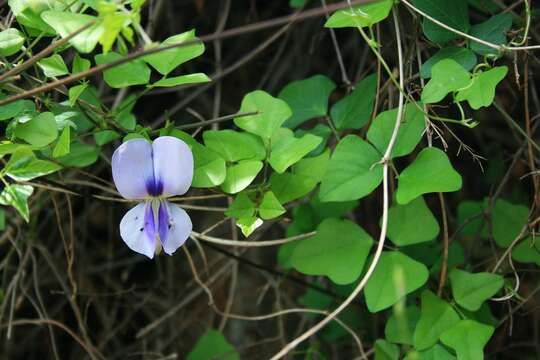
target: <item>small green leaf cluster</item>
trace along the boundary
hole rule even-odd
[[[10,28],[0,32],[0,56],[8,57],[7,70],[17,74],[21,72],[35,87],[57,79],[80,79],[68,88],[59,90],[60,97],[42,93],[34,101],[22,99],[0,106],[0,121],[6,123],[5,139],[0,144],[0,156],[10,156],[0,174],[0,178],[5,186],[1,196],[2,204],[12,206],[29,222],[28,197],[33,193],[33,187],[25,182],[36,178],[53,174],[64,168],[89,166],[97,162],[103,146],[123,137],[148,136],[150,131],[139,124],[132,111],[138,99],[153,88],[195,84],[211,81],[203,72],[176,76],[176,68],[204,53],[204,46],[191,30],[168,38],[159,44],[151,42],[140,25],[140,11],[145,1],[137,0],[125,2],[91,1],[74,1],[68,6],[62,1],[27,1],[10,0],[9,5],[20,28]],[[99,92],[85,76],[91,74],[92,66],[107,66],[116,61],[123,63],[103,71],[103,79],[108,86],[115,89],[141,85],[145,86],[142,91],[132,93],[111,106],[106,105],[100,98]],[[45,57],[35,53],[33,47],[39,40],[51,36],[60,37],[49,46],[51,50]],[[6,100],[23,90],[10,83],[17,79],[7,77],[7,82],[0,87],[0,100]],[[127,54],[138,38],[145,44],[148,55],[128,61]],[[172,48],[163,51],[149,52],[167,46]],[[85,54],[95,53],[93,59]],[[27,66],[34,61],[36,66]],[[15,182],[9,183],[6,176]]]

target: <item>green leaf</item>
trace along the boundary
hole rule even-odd
[[[78,167],[85,167],[90,165],[96,162],[98,158],[99,153],[99,149],[93,146],[83,143],[79,141],[72,141],[70,145],[70,153],[57,159],[61,164],[65,166]]]
[[[232,194],[238,193],[250,185],[260,171],[262,169],[263,165],[261,161],[249,160],[243,160],[232,166],[227,167],[225,181],[221,185],[222,190],[227,193]]]
[[[241,230],[244,236],[248,237],[250,235],[259,227],[263,224],[262,220],[256,217],[246,217],[244,218],[239,218],[236,223],[238,227],[240,227]]]
[[[421,196],[404,205],[396,204],[389,209],[388,218],[388,229],[387,236],[396,246],[403,246],[430,241],[434,239],[439,233],[440,228],[436,219],[426,204],[423,197]]]
[[[206,360],[219,358],[221,360],[240,360],[240,358],[234,347],[229,343],[222,333],[217,330],[210,330],[205,334],[199,338],[193,349],[188,353],[186,359],[189,360]]]
[[[412,200],[423,194],[435,192],[451,192],[459,190],[462,185],[462,179],[459,173],[454,170],[445,152],[435,147],[429,147],[423,149],[412,163],[402,171],[398,178],[398,188],[396,194],[396,199],[398,204],[407,204]]]
[[[336,11],[326,22],[324,26],[328,28],[359,27],[366,27],[371,26],[387,18],[393,5],[394,1],[392,0],[383,0],[366,4],[355,6],[352,9],[348,8]]]
[[[454,92],[467,87],[471,82],[471,76],[469,72],[465,70],[462,66],[452,59],[443,59],[432,66],[432,77],[423,89],[421,97],[422,102],[426,104],[436,103],[444,99],[449,93]]]
[[[80,84],[82,85],[77,85],[70,88],[69,91],[69,104],[72,108],[76,103],[81,94],[85,91],[88,86],[88,84]]]
[[[93,134],[94,138],[95,141],[98,146],[102,146],[115,140],[121,138],[121,135],[117,132],[113,130],[100,130],[102,131],[98,131]]]
[[[9,28],[0,32],[0,56],[8,56],[12,55],[16,53],[21,49],[23,45],[25,40],[22,34],[17,29],[13,28]]]
[[[134,85],[144,85],[149,83],[151,70],[141,59],[136,59],[104,71],[104,80],[111,88],[122,88]],[[122,59],[123,56],[114,52],[108,52],[110,53],[96,55],[95,60],[98,65],[109,63]]]
[[[132,112],[137,100],[137,95],[131,94],[124,99],[114,110],[115,122],[120,126],[125,129],[130,130],[135,130],[137,124],[137,120]]]
[[[48,145],[56,139],[58,135],[57,127],[54,115],[50,112],[44,112],[39,114],[30,120],[24,123],[19,123],[15,128],[14,133],[17,138],[21,139],[34,146],[41,147]]]
[[[327,113],[329,96],[332,93],[336,86],[330,79],[322,75],[315,75],[308,78],[292,82],[285,86],[278,96],[288,104],[292,111],[292,116],[286,120],[284,127],[294,128],[308,120],[313,118],[325,116]]]
[[[410,306],[406,308],[402,306],[398,306],[393,309],[391,317],[387,321],[385,327],[385,337],[389,342],[402,344],[413,345],[413,334],[420,315],[420,311],[417,306]]]
[[[256,90],[245,95],[242,101],[241,107],[239,113],[258,112],[258,114],[246,116],[238,117],[234,119],[235,125],[246,131],[260,136],[265,139],[270,139],[274,133],[292,114],[291,110],[285,101],[273,97],[264,91]]]
[[[379,185],[382,180],[382,167],[379,163],[381,156],[372,146],[357,136],[353,135],[348,135],[339,142],[330,160],[327,171],[322,181],[320,191],[320,199],[325,202],[332,201],[346,201],[359,199],[369,194]]]
[[[293,136],[283,138],[272,145],[269,161],[270,164],[275,171],[282,174],[288,168],[300,160],[319,145],[322,140],[320,137],[306,133],[302,138],[297,138]]]
[[[118,36],[121,31],[130,28],[127,26],[131,23],[130,15],[126,13],[115,12],[107,13],[104,16],[102,11],[101,22],[101,26],[104,30],[102,35],[99,39],[99,42],[102,46],[104,54],[108,53]]]
[[[432,69],[433,65],[444,59],[451,59],[461,65],[464,69],[468,71],[474,68],[477,63],[477,59],[475,54],[467,48],[455,46],[449,46],[439,50],[438,52],[431,57],[422,65],[420,70],[420,74],[422,78],[426,79],[431,77]]]
[[[70,134],[71,130],[70,126],[65,126],[60,135],[52,153],[54,158],[58,158],[67,155],[70,151],[70,141],[71,143]]]
[[[321,154],[326,150],[326,146],[328,139],[332,133],[332,131],[329,126],[319,123],[312,128],[308,130],[302,129],[298,129],[294,132],[296,137],[300,137],[308,133],[319,137],[322,139],[321,143],[313,150],[306,156],[317,156]]]
[[[503,45],[507,43],[506,35],[512,26],[512,13],[501,13],[493,16],[484,22],[471,27],[470,35],[476,38],[498,45]],[[483,56],[490,55],[498,55],[498,51],[492,48],[474,41],[470,40],[470,49],[478,54]]]
[[[34,36],[47,35],[45,36],[55,35],[54,30],[43,21],[40,16],[44,10],[60,10],[65,8],[66,4],[60,0],[35,0],[31,1],[25,0],[8,0],[9,7],[10,7],[17,19],[18,23],[25,26],[30,36]]]
[[[443,346],[436,344],[436,345],[424,351],[418,351],[414,350],[408,353],[404,360],[456,360],[456,357],[449,353]]]
[[[264,195],[262,200],[259,206],[259,216],[264,220],[269,220],[277,217],[281,215],[286,212],[285,208],[281,204],[272,191],[267,191]]]
[[[183,85],[210,82],[211,80],[206,74],[202,73],[194,73],[192,74],[185,75],[174,77],[161,79],[154,83],[149,86],[153,87],[171,87]]]
[[[69,12],[53,11],[44,11],[41,16],[44,21],[49,25],[63,38],[65,38],[72,34],[91,22],[95,22],[95,24],[90,27],[69,40],[69,43],[75,47],[80,53],[89,53],[93,51],[96,45],[103,34],[105,29],[101,26],[96,17],[88,15]]]
[[[420,10],[437,20],[453,28],[461,31],[467,33],[470,27],[469,20],[469,14],[467,0],[455,0],[451,1],[443,0],[412,0],[413,4]],[[461,36],[443,28],[428,19],[423,19],[423,29],[424,33],[429,40],[439,44],[444,44]]]
[[[456,101],[468,101],[469,104],[473,109],[477,110],[483,107],[487,107],[491,105],[494,100],[496,85],[506,77],[508,70],[507,66],[499,66],[487,71],[478,73],[473,76],[472,83],[464,89],[458,92],[456,97]]]
[[[375,340],[374,350],[375,348],[375,360],[398,360],[399,356],[399,348],[398,346],[387,341],[382,339]]]
[[[23,149],[27,149],[31,150],[32,148],[30,145],[17,143],[4,142],[0,142],[0,157],[5,155],[7,154],[11,154],[19,150]]]
[[[502,199],[498,199],[495,204],[492,214],[492,231],[495,242],[501,247],[508,247],[516,237],[517,237],[528,220],[529,214],[529,208],[523,205],[510,203]]]
[[[61,166],[50,161],[37,159],[32,151],[28,149],[22,149],[13,153],[9,161],[6,165],[5,170],[8,176],[17,181],[28,181],[35,178],[53,173],[61,169]]]
[[[235,199],[229,207],[225,212],[225,215],[229,217],[242,218],[247,218],[255,216],[256,207],[255,203],[251,200],[246,192],[242,192],[237,195]]]
[[[203,53],[205,49],[204,45],[195,35],[195,30],[191,30],[180,34],[172,36],[163,41],[160,46],[169,46],[175,44],[186,43],[190,43],[189,45],[181,46],[145,56],[143,59],[161,74],[166,75],[173,71],[177,67],[182,64],[197,57]]]
[[[477,273],[471,273],[457,269],[451,269],[449,276],[451,283],[453,297],[458,304],[469,311],[476,311],[481,308],[482,303],[492,297],[501,289],[504,284],[504,278],[499,275],[485,272]]]
[[[424,113],[414,104],[408,104],[405,108],[400,127],[392,152],[392,157],[398,157],[407,155],[413,151],[422,138],[425,128]],[[387,147],[393,132],[397,116],[398,108],[382,112],[377,115],[370,127],[367,134],[367,139],[378,149],[381,154],[385,153]]]
[[[323,176],[326,171],[328,164],[330,151],[326,150],[324,153],[316,157],[305,158],[296,163],[293,167],[291,172],[285,172],[281,174],[276,173],[272,173],[269,181],[271,189],[281,203],[283,204],[299,198],[307,194],[315,188],[317,184],[321,181]]]
[[[426,266],[397,251],[385,252],[382,253],[379,261],[371,277],[368,281],[364,293],[368,310],[373,313],[386,309],[397,303],[408,294],[416,290],[426,283],[428,279],[429,273]]]
[[[512,251],[512,257],[515,261],[523,263],[534,263],[540,267],[540,241],[535,237],[534,239],[528,238],[525,239],[515,246]]]
[[[208,130],[203,133],[203,137],[206,147],[221,155],[226,161],[233,162],[246,159],[255,160],[264,160],[266,157],[266,150],[261,139],[251,134],[229,130],[223,130],[219,131],[213,130]]]
[[[450,305],[426,289],[421,296],[421,314],[414,333],[414,347],[418,350],[425,350],[435,345],[442,333],[451,328],[460,321],[460,317]]]
[[[297,270],[308,275],[323,275],[329,277],[335,284],[348,284],[357,280],[361,273],[373,242],[372,238],[360,227],[351,221],[330,218],[325,220],[318,226],[316,235],[300,241],[294,249],[290,260],[293,267]]]
[[[56,77],[68,74],[69,72],[66,65],[63,60],[61,56],[57,54],[43,59],[37,62],[38,65],[42,70],[47,77]]]
[[[373,111],[374,102],[377,85],[377,77],[375,73],[366,77],[357,83],[352,93],[337,102],[331,109],[331,118],[336,128],[340,130],[345,129],[360,129],[367,123],[370,118]]]
[[[483,349],[493,334],[494,330],[494,327],[482,324],[472,320],[462,320],[457,324],[443,333],[440,338],[442,343],[450,347],[456,351],[457,357],[460,360],[476,360],[484,358]]]
[[[29,196],[33,193],[33,187],[28,185],[12,184],[5,187],[0,194],[0,204],[13,206],[16,209],[26,222],[29,222],[29,215],[28,200]]]
[[[75,74],[85,71],[89,69],[91,65],[90,61],[84,58],[83,58],[77,53],[74,58],[72,64],[72,73]]]
[[[164,133],[160,133],[161,136],[168,135],[176,137],[182,140],[188,144],[193,152],[194,160],[194,174],[192,183],[192,187],[203,188],[207,188],[221,185],[225,181],[226,173],[226,167],[225,160],[220,155],[197,142],[188,134],[182,131],[175,129],[173,129]]]
[[[33,102],[29,100],[19,100],[5,105],[0,106],[0,121],[8,120],[25,112],[35,112],[35,106]],[[8,97],[0,92],[0,100],[4,100]]]

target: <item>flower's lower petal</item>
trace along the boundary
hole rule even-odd
[[[181,140],[177,138],[169,136],[163,136],[156,139],[152,144],[153,150],[154,176],[155,174],[156,184],[163,185],[163,196],[168,197],[170,196],[181,195],[187,192],[191,184],[193,176],[194,166],[193,156],[191,150],[187,144]]]
[[[147,202],[148,203],[141,203],[131,209],[125,214],[120,223],[120,233],[123,240],[129,248],[138,253],[145,255],[150,258],[154,257],[156,246],[156,234],[155,223],[151,203]]]
[[[154,187],[154,175],[152,145],[144,139],[140,138],[132,139],[125,142],[116,149],[112,157],[112,173],[114,182],[119,192],[124,198],[131,199],[141,199],[148,196],[147,187]]]
[[[186,241],[190,234],[192,229],[192,223],[188,214],[179,206],[169,202],[163,201],[160,205],[158,216],[158,228],[159,236],[164,252],[171,255]]]

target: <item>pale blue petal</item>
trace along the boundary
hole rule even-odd
[[[181,246],[185,243],[191,232],[192,228],[192,223],[190,217],[182,208],[175,204],[165,201],[161,202],[159,210],[158,231],[160,239],[164,252],[171,255]]]
[[[153,150],[154,172],[156,183],[163,186],[163,190],[162,195],[166,197],[181,195],[187,192],[192,182],[194,166],[193,157],[191,150],[187,144],[181,140],[177,138],[169,136],[162,136],[153,141]]]
[[[112,158],[112,169],[113,179],[119,193],[126,199],[141,199],[148,196],[148,185],[154,186],[154,175],[152,156],[152,145],[144,139],[140,138],[128,140],[118,147],[115,151]]]
[[[156,233],[154,217],[150,201],[145,203],[141,203],[131,209],[125,214],[120,223],[120,235],[129,248],[136,252],[144,255],[152,259],[155,253],[156,245]]]

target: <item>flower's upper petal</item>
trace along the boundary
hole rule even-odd
[[[115,151],[112,158],[112,172],[114,182],[119,192],[124,198],[131,199],[142,199],[149,195],[147,189],[149,185],[154,186],[154,174],[152,156],[152,145],[144,139],[140,138],[128,140],[118,147]]]
[[[159,208],[158,217],[158,228],[159,236],[164,252],[171,255],[186,241],[190,234],[192,229],[192,223],[188,214],[181,208],[177,205],[166,201],[162,201]]]
[[[150,201],[145,203],[141,203],[131,209],[125,214],[120,223],[120,233],[122,238],[129,248],[138,253],[145,255],[150,258],[154,257],[156,246],[156,230],[153,211]]]
[[[187,192],[192,182],[194,166],[193,157],[191,150],[187,144],[181,140],[177,138],[169,136],[162,136],[153,141],[154,171],[156,183],[163,186],[163,190],[162,195],[166,197],[181,195]]]

